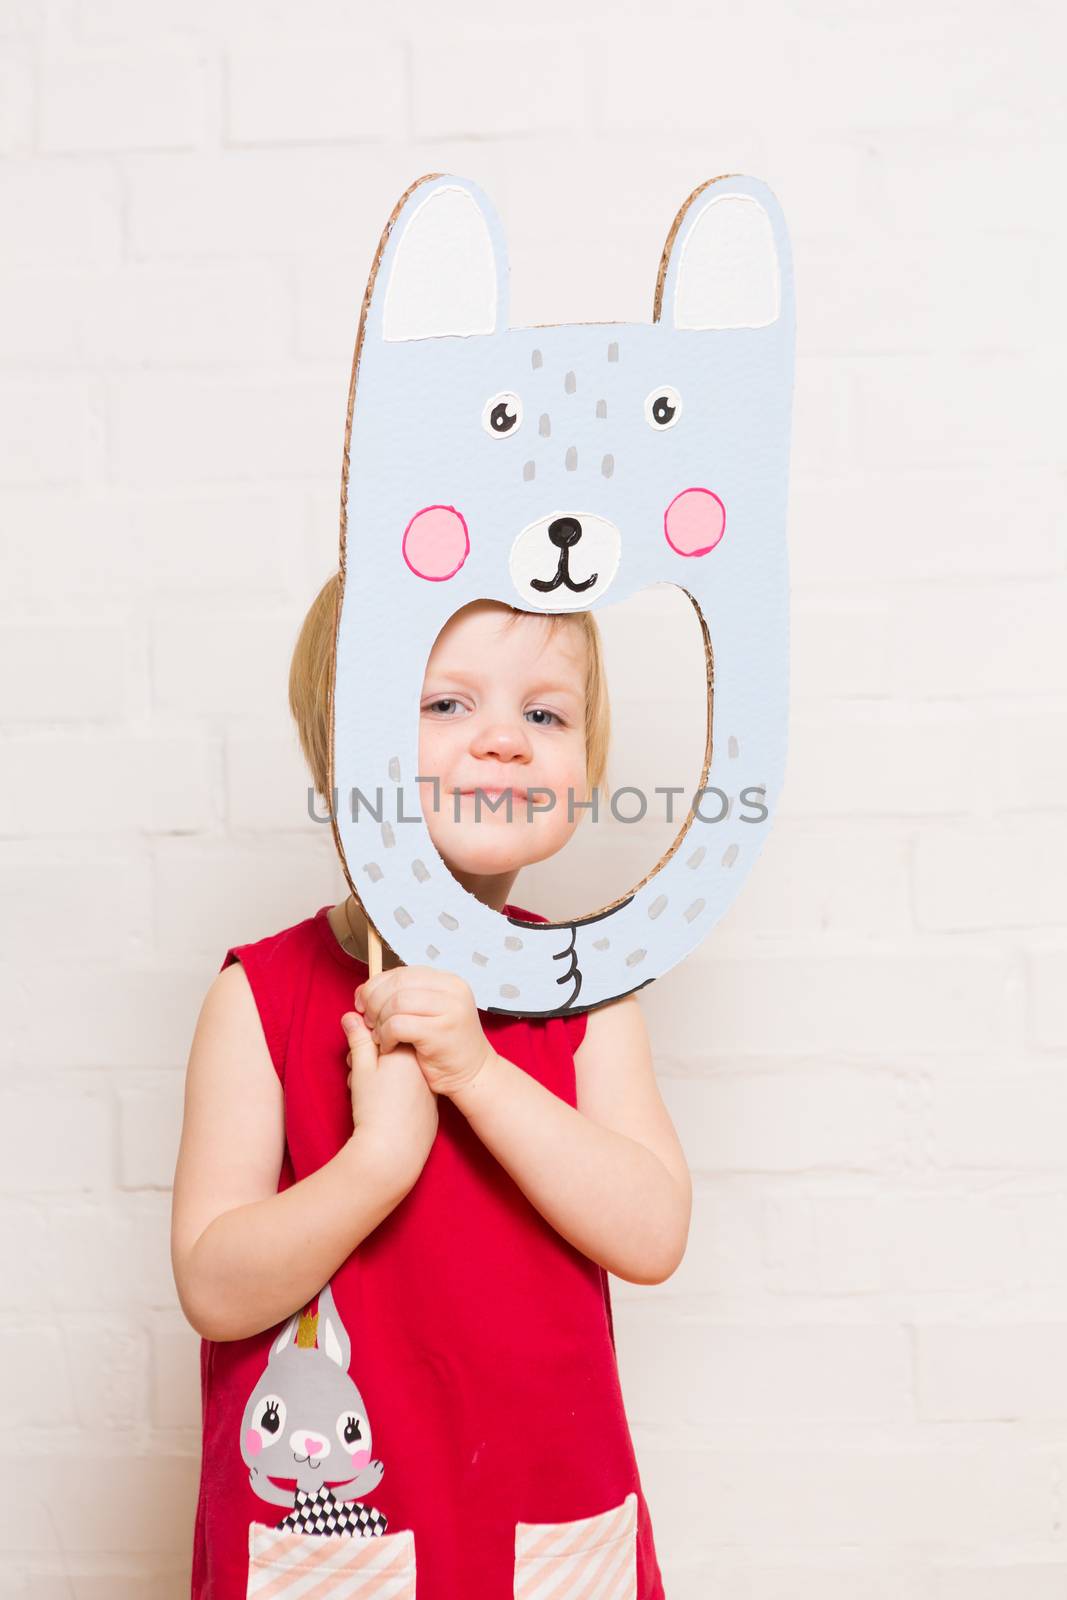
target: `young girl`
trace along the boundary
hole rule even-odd
[[[205,1000],[192,1042],[173,1202],[172,1263],[182,1310],[202,1338],[203,1452],[193,1552],[192,1600],[381,1596],[390,1600],[660,1599],[664,1592],[616,1369],[608,1271],[635,1283],[663,1282],[681,1261],[688,1233],[692,1190],[685,1160],[655,1082],[643,1016],[633,995],[575,1017],[526,1020],[479,1010],[463,977],[431,966],[406,966],[385,946],[381,973],[368,982],[366,921],[352,896],[272,936],[229,949]],[[433,843],[459,882],[488,906],[529,922],[548,919],[506,901],[520,867],[552,855],[570,838],[606,765],[608,710],[597,627],[591,613],[545,617],[478,600],[449,619],[428,660],[420,708],[419,771],[424,781],[419,797]],[[325,796],[336,580],[330,580],[308,614],[293,661],[289,698],[317,790]],[[556,796],[553,808],[527,811],[525,792],[536,787]]]

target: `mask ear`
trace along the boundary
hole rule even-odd
[[[695,191],[680,210],[670,233],[661,265],[653,321],[663,320],[680,329],[760,328],[776,323],[782,311],[782,279],[776,235],[779,229],[777,202],[766,187],[754,179],[717,179]]]
[[[452,335],[465,336],[490,334],[507,327],[507,259],[500,222],[488,198],[470,181],[447,175],[420,179],[400,201],[385,231],[380,263],[374,277],[367,327],[370,335],[386,343]]]

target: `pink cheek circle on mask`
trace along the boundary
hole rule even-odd
[[[470,546],[467,524],[462,516],[454,507],[435,505],[419,510],[409,522],[403,536],[402,551],[405,562],[415,575],[431,581],[444,581],[455,575],[466,559]]]
[[[246,1431],[245,1440],[245,1451],[250,1456],[257,1456],[263,1450],[263,1441],[258,1429],[250,1428]]]
[[[668,542],[677,553],[686,556],[699,556],[707,553],[717,545],[724,533],[726,518],[725,506],[719,497],[711,491],[701,488],[690,488],[679,493],[669,504],[664,515],[664,531]]]
[[[371,1455],[369,1450],[359,1450],[351,1453],[351,1463],[353,1470],[361,1470],[368,1464],[371,1459]]]

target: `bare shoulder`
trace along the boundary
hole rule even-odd
[[[217,974],[205,995],[192,1039],[186,1072],[183,1123],[175,1173],[172,1216],[172,1257],[179,1289],[181,1265],[210,1221],[226,1210],[275,1193],[284,1151],[284,1096],[272,1062],[248,977],[238,961]]]
[[[593,1121],[628,1136],[650,1148],[678,1178],[688,1184],[689,1176],[684,1154],[657,1083],[652,1048],[644,1015],[636,995],[629,995],[592,1009],[587,1015],[586,1033],[574,1056],[578,1109]]]
[[[631,994],[596,1007],[586,1013],[587,1026],[583,1040],[575,1054],[576,1062],[580,1059],[590,1062],[600,1057],[604,1052],[621,1050],[630,1055],[642,1055],[647,1052],[649,1063],[651,1067],[651,1050],[644,1016],[636,996]]]

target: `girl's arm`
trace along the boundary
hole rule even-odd
[[[284,1150],[283,1090],[269,1055],[255,1000],[239,961],[218,974],[206,996],[193,1038],[187,1070],[183,1126],[173,1189],[171,1256],[178,1297],[185,1316],[200,1336],[218,1341],[241,1338],[269,1328],[306,1304],[354,1249],[399,1202],[418,1177],[418,1168],[409,1172],[358,1128],[337,1154],[319,1170],[280,1193],[276,1192]]]
[[[637,1283],[661,1283],[675,1271],[685,1252],[691,1212],[692,1186],[686,1160],[655,1080],[647,1031],[637,998],[628,996],[589,1012],[585,1038],[575,1054],[578,1106],[573,1108],[504,1057],[492,1051],[473,1080],[450,1095],[478,1135],[548,1222],[578,1249],[620,1278]]]

